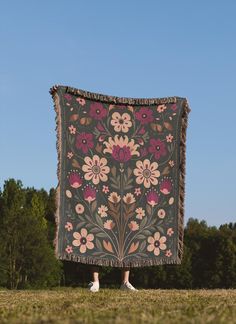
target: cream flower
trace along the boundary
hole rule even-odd
[[[164,209],[159,209],[157,215],[158,213],[158,217],[162,219],[165,217],[166,213]]]
[[[96,185],[100,182],[100,180],[104,182],[108,180],[108,178],[106,174],[110,172],[110,167],[106,165],[107,163],[107,159],[103,157],[101,159],[98,155],[94,155],[91,160],[91,158],[87,156],[84,159],[85,163],[87,163],[82,166],[82,170],[86,173],[85,174],[84,178],[87,180],[91,180],[92,178],[92,182]]]
[[[80,234],[79,232],[75,232],[73,233],[73,237],[76,239],[71,243],[75,246],[81,247],[80,248],[80,253],[85,253],[86,251],[86,249],[93,249],[94,247],[94,243],[92,242],[94,239],[94,235],[92,234],[88,234],[87,230],[86,228],[82,228]]]
[[[153,185],[157,185],[158,183],[157,177],[161,176],[160,175],[160,171],[156,169],[159,167],[157,162],[150,163],[150,160],[146,159],[143,162],[139,160],[139,161],[136,162],[136,167],[138,167],[134,169],[134,175],[136,175],[137,176],[136,181],[139,184],[143,183],[145,188],[150,188],[151,184]]]
[[[114,220],[107,220],[104,224],[104,228],[110,230],[112,230],[115,225],[116,224],[112,221]]]
[[[108,200],[111,201],[113,203],[118,203],[121,199],[120,195],[117,194],[117,192],[113,192],[109,195]]]
[[[139,229],[139,225],[136,221],[132,221],[128,224],[128,228],[129,227],[131,231],[135,231]]]
[[[123,137],[117,134],[113,137],[115,138],[109,137],[108,139],[108,143],[107,141],[103,142],[106,147],[103,152],[106,153],[110,153],[114,159],[120,162],[125,162],[131,159],[131,156],[134,155],[140,156],[140,153],[136,149],[140,146],[137,144],[135,144],[134,139],[129,140],[128,136],[126,135]]]
[[[152,252],[153,250],[154,255],[158,256],[160,254],[160,250],[165,250],[167,247],[165,243],[166,241],[166,237],[164,236],[160,237],[160,232],[156,232],[153,237],[151,236],[148,237],[148,243],[151,243],[147,246],[147,250],[150,252]]]
[[[98,214],[102,217],[106,217],[107,215],[108,207],[104,205],[101,205],[98,209]]]
[[[111,125],[114,126],[114,130],[117,132],[123,131],[121,132],[126,133],[127,133],[132,125],[131,118],[129,114],[127,113],[123,113],[122,115],[118,112],[114,112],[112,115]]]
[[[83,213],[85,208],[84,207],[82,204],[78,203],[75,207],[75,209],[78,214],[82,214]]]
[[[127,204],[131,204],[136,201],[136,200],[133,194],[132,193],[128,193],[123,197],[123,201]]]
[[[135,212],[137,213],[136,218],[138,219],[142,219],[145,215],[145,210],[141,207],[137,208],[136,208]]]

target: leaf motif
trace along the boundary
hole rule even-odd
[[[165,175],[169,174],[170,169],[169,166],[166,166],[163,171],[162,174],[163,175]]]
[[[103,228],[103,222],[99,215],[98,216],[97,212],[95,216],[97,224]]]
[[[103,238],[107,236],[104,232],[98,232],[100,233],[96,234],[96,237],[99,237]]]
[[[73,159],[72,162],[72,166],[75,168],[81,168],[81,167],[77,160],[75,159]]]
[[[111,169],[111,173],[115,179],[116,176],[116,168],[114,165]]]
[[[89,125],[92,121],[93,120],[89,117],[82,117],[80,120],[80,124],[83,125]]]
[[[91,204],[91,210],[93,213],[96,209],[97,205],[97,201],[95,199]]]
[[[142,234],[139,234],[135,237],[138,239],[145,239],[146,237],[146,236]]]
[[[113,249],[111,243],[108,241],[103,240],[103,245],[106,250],[112,253],[113,253]]]
[[[148,204],[146,204],[146,210],[149,215],[151,215],[152,211],[152,207]]]
[[[101,146],[98,142],[95,148],[97,152],[101,153],[102,151],[102,144]]]
[[[146,237],[148,235],[149,237],[152,233],[150,230],[146,229],[142,231],[142,235],[143,233]]]
[[[147,222],[147,217],[144,217],[140,224],[140,228],[141,230],[144,226],[145,228],[145,226]]]
[[[173,130],[173,129],[172,125],[168,122],[164,122],[164,124],[165,128],[171,131]]]
[[[130,247],[128,253],[129,254],[130,254],[136,251],[139,245],[139,244],[138,240],[136,243],[133,242]]]
[[[91,229],[90,232],[91,233],[99,233],[100,232],[100,228],[96,227],[95,227]]]
[[[103,251],[103,249],[101,243],[97,238],[95,241],[96,243],[96,247],[97,245],[98,250]]]
[[[78,120],[79,116],[78,114],[75,114],[71,115],[69,120],[71,121],[75,121]]]
[[[143,241],[140,246],[139,250],[140,252],[143,251],[146,246],[146,241]]]

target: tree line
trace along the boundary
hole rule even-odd
[[[49,192],[43,189],[38,190],[29,187],[24,188],[21,181],[10,178],[4,182],[3,188],[0,192],[0,287],[12,289],[25,289],[30,288],[37,289],[61,286],[86,286],[91,279],[90,266],[74,262],[57,260],[54,254],[53,242],[55,231],[55,223],[54,216],[56,207],[55,202],[55,189],[51,188]],[[208,226],[205,220],[200,220],[190,217],[184,229],[184,253],[182,263],[178,265],[173,264],[131,269],[131,282],[141,288],[174,288],[178,289],[219,288],[236,288],[236,223],[223,224],[218,228],[214,226]],[[120,268],[101,267],[100,276],[103,287],[116,287],[120,285]]]

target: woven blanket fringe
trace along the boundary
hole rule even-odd
[[[188,114],[191,110],[188,103],[187,99],[178,97],[158,98],[147,99],[145,98],[123,98],[99,94],[73,88],[66,87],[66,92],[72,94],[91,99],[112,103],[121,104],[150,105],[155,104],[176,103],[179,99],[183,100],[183,111],[181,120],[180,141],[180,161],[179,184],[178,215],[178,243],[177,260],[159,259],[148,259],[150,260],[139,259],[128,262],[116,260],[110,260],[97,257],[84,257],[66,253],[62,254],[58,253],[59,229],[60,217],[59,213],[60,203],[60,185],[61,157],[61,109],[59,99],[57,92],[59,85],[54,85],[49,91],[53,99],[54,105],[54,109],[56,113],[55,119],[56,123],[56,132],[57,136],[56,145],[58,157],[57,172],[58,184],[56,190],[56,203],[55,222],[56,226],[54,240],[53,239],[54,252],[57,259],[73,261],[93,265],[120,267],[137,267],[152,266],[166,264],[181,264],[183,256],[184,248],[183,239],[184,241],[184,222],[185,186],[186,164],[186,132],[188,124]]]

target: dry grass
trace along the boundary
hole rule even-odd
[[[101,289],[99,293],[91,293],[82,288],[56,288],[58,289],[46,290],[8,291],[4,290],[0,290],[0,323],[153,323],[219,323],[236,323],[236,289],[196,290],[165,290],[161,289],[153,290],[140,290],[136,292],[127,293],[119,290]]]

